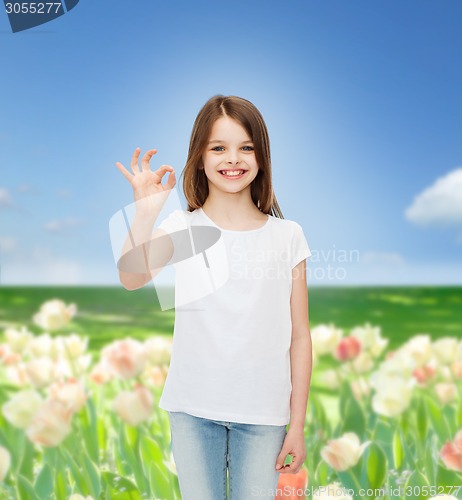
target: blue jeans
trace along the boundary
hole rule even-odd
[[[177,471],[182,500],[245,500],[265,498],[274,499],[280,474],[275,468],[277,458],[282,448],[283,442],[287,433],[286,426],[260,425],[212,420],[194,416],[183,412],[169,412],[172,452]],[[227,495],[227,473],[228,475],[229,497]]]

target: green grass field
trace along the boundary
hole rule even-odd
[[[357,402],[348,383],[336,388],[323,385],[321,376],[324,370],[339,367],[342,363],[330,356],[321,356],[313,373],[305,438],[309,452],[305,465],[312,485],[329,483],[326,466],[321,459],[320,450],[332,436],[337,438],[346,432],[355,432],[361,442],[372,440],[373,446],[353,471],[332,473],[329,477],[339,479],[350,487],[378,485],[396,486],[398,480],[388,473],[393,470],[416,472],[408,480],[411,487],[419,487],[424,484],[445,485],[459,485],[461,477],[455,470],[448,470],[437,457],[445,441],[453,439],[462,422],[462,405],[457,398],[449,404],[442,404],[438,399],[433,385],[415,390],[412,402],[397,416],[382,416],[373,411],[369,397]],[[116,483],[109,479],[115,474],[124,478],[121,487],[129,484],[137,499],[152,492],[163,498],[179,498],[179,490],[176,475],[168,472],[164,459],[168,459],[169,430],[166,415],[154,406],[150,422],[136,429],[126,426],[106,405],[123,386],[109,383],[102,385],[103,396],[90,398],[87,406],[74,417],[74,429],[58,449],[82,453],[80,460],[89,466],[85,473],[74,468],[73,491],[96,492],[95,498],[126,498],[112,493]],[[428,334],[433,341],[442,337],[462,337],[462,287],[349,287],[337,288],[312,286],[309,291],[310,323],[312,329],[320,324],[333,324],[348,336],[352,328],[367,323],[381,328],[381,335],[389,340],[387,352],[403,346],[408,338],[418,334]],[[96,362],[102,348],[117,339],[129,337],[143,341],[153,335],[169,335],[173,334],[174,310],[161,311],[153,286],[130,292],[118,286],[114,287],[0,287],[0,332],[9,326],[19,328],[26,325],[32,333],[43,334],[43,330],[33,323],[33,316],[45,302],[55,299],[77,304],[78,311],[66,328],[56,331],[61,336],[71,333],[89,337],[89,351],[95,354]],[[19,491],[19,498],[48,498],[44,496],[31,496],[25,491],[40,490],[43,482],[36,479],[36,469],[50,467],[48,455],[41,455],[20,431],[2,417],[0,440],[13,457],[14,467],[3,492]],[[50,492],[54,489],[57,499],[68,498],[71,489],[63,490],[64,463],[73,465],[69,452],[61,462],[53,461],[46,485]],[[102,449],[105,458],[104,471],[99,457]],[[3,390],[2,401],[9,400],[10,394]],[[111,472],[106,471],[106,462],[111,464]],[[94,454],[85,461],[89,449]],[[391,500],[390,496],[376,498]]]
[[[331,323],[346,330],[366,322],[382,327],[382,336],[390,339],[389,349],[402,344],[410,336],[420,333],[428,333],[434,339],[446,336],[462,336],[462,287],[321,287],[312,286],[309,290],[309,305],[310,323],[312,327],[322,323]],[[89,335],[89,351],[96,351],[114,339],[130,336],[142,340],[155,333],[173,334],[174,310],[161,311],[153,285],[132,292],[119,287],[14,287],[2,286],[0,290],[0,329],[10,326],[26,325],[33,333],[41,333],[41,329],[33,324],[32,317],[46,300],[58,298],[67,303],[77,303],[78,313],[68,328],[81,335]]]

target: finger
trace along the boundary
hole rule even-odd
[[[125,178],[127,178],[128,181],[131,182],[133,176],[128,171],[120,162],[116,162],[116,164],[117,168],[121,171]]]
[[[166,183],[165,185],[165,189],[173,189],[176,183],[175,171],[172,172],[170,172]]]
[[[152,157],[157,151],[157,149],[151,149],[146,152],[142,159],[141,166],[142,164],[142,169],[143,171],[147,171],[150,170],[150,165],[149,163]]]
[[[140,153],[140,147],[136,148],[134,153],[132,157],[131,163],[131,167],[134,174],[138,173],[140,172],[138,164],[138,160]]]
[[[168,165],[161,165],[161,167],[152,173],[158,178],[159,182],[161,182],[162,178],[165,174],[167,171],[172,172],[174,171],[173,167],[172,167]]]
[[[282,470],[283,466],[284,468],[283,464],[288,453],[284,448],[283,448],[277,458],[276,463],[276,470]]]
[[[303,462],[299,459],[293,459],[293,461],[289,464],[285,465],[283,469],[279,470],[282,472],[287,473],[291,473],[295,474],[296,473],[300,470],[302,463]]]

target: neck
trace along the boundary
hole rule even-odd
[[[250,193],[250,185],[249,188],[237,193],[228,193],[220,192],[218,193],[213,190],[209,191],[209,195],[203,205],[203,209],[208,214],[223,218],[232,222],[238,221],[245,217],[249,217],[249,215],[258,214],[260,211],[253,202]]]

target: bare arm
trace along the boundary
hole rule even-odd
[[[292,334],[292,339],[290,351],[291,365],[291,378],[292,384],[290,429],[303,433],[306,415],[312,370],[312,346],[308,314],[308,292],[306,276],[306,260],[302,260],[292,271],[293,285],[291,300]]]
[[[115,164],[132,186],[135,200],[136,212],[123,247],[118,265],[120,281],[126,289],[133,290],[143,286],[160,272],[162,268],[170,259],[173,253],[173,243],[165,231],[158,229],[153,233],[153,228],[170,190],[176,185],[174,169],[168,165],[163,165],[155,171],[151,171],[149,163],[152,157],[157,151],[156,149],[148,150],[142,158],[141,168],[137,165],[141,149],[137,148],[132,157],[131,163],[132,175],[119,161]],[[166,185],[161,185],[162,178],[168,171],[170,172]]]
[[[290,350],[292,391],[290,402],[290,424],[281,451],[277,457],[276,470],[283,474],[294,474],[299,472],[306,459],[306,450],[304,428],[312,368],[312,350],[311,337],[308,320],[308,294],[306,276],[306,258],[292,269],[292,292],[290,301],[291,307],[292,329],[292,338]],[[291,463],[283,466],[287,453],[293,457]]]
[[[157,275],[171,258],[173,254],[173,244],[167,233],[161,229],[157,229],[153,234],[152,232],[155,221],[138,216],[135,216],[129,233],[126,238],[122,252],[122,257],[119,263],[119,279],[123,286],[128,290],[134,290],[142,287]],[[156,246],[154,240],[161,236],[167,236],[159,240],[162,243]],[[152,256],[154,252],[156,255],[156,260],[155,270],[153,264],[154,260]]]

